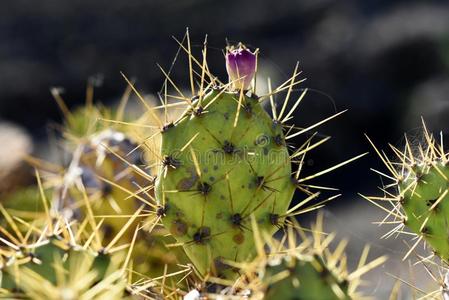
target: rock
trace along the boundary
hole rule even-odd
[[[30,136],[21,128],[11,123],[0,122],[0,139],[1,143],[0,152],[0,197],[12,191],[18,187],[32,183],[34,179],[33,179],[31,167],[24,160],[27,155],[30,155],[33,148],[33,144]]]

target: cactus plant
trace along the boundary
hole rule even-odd
[[[40,234],[28,236],[36,238],[35,242],[15,245],[12,240],[2,251],[4,260],[1,267],[1,295],[17,298],[48,299],[101,299],[106,296],[112,299],[124,299],[127,283],[122,270],[118,268],[117,256],[101,251],[94,251],[87,243],[83,246],[78,244],[72,226],[60,219],[52,224],[48,223],[45,228],[32,228]]]
[[[3,259],[1,290],[6,296],[39,299],[174,299],[184,298],[263,299],[361,299],[356,290],[360,282],[359,276],[382,262],[384,257],[365,265],[368,252],[366,247],[357,271],[347,274],[343,252],[346,242],[341,242],[333,253],[328,248],[333,236],[322,239],[322,216],[312,230],[314,238],[310,240],[293,217],[317,209],[336,195],[320,201],[319,190],[327,188],[308,182],[358,158],[363,154],[311,175],[302,175],[305,154],[329,140],[313,133],[296,149],[291,140],[342,114],[336,114],[306,128],[288,124],[307,91],[301,91],[294,103],[289,102],[301,81],[297,65],[291,78],[272,91],[270,83],[267,94],[256,95],[257,50],[253,51],[241,44],[227,49],[224,60],[230,82],[224,84],[210,72],[206,57],[207,49],[205,42],[202,61],[193,56],[188,35],[186,44],[179,42],[180,47],[188,54],[191,96],[179,88],[161,67],[166,78],[160,98],[163,106],[151,106],[124,75],[129,85],[122,102],[116,111],[93,104],[93,86],[88,87],[86,106],[75,112],[69,112],[57,89],[53,93],[66,118],[62,134],[63,144],[71,155],[68,167],[47,168],[41,161],[32,160],[38,168],[38,186],[32,189],[41,196],[39,210],[24,208],[19,202],[1,209],[7,229],[0,227]],[[132,90],[147,111],[137,120],[125,118],[124,107]],[[296,189],[306,194],[305,198],[291,205]],[[415,168],[433,178],[438,174],[420,165]],[[284,230],[280,242],[272,236],[280,229]],[[44,185],[53,191],[52,200],[43,190]],[[271,103],[271,113],[264,110],[264,101]],[[40,181],[39,172],[46,172],[43,186]],[[405,178],[400,189],[407,190],[409,183]],[[414,194],[402,193],[415,203]],[[27,196],[25,200],[36,203],[35,197]],[[285,96],[280,106],[276,101],[281,95]],[[422,226],[417,219],[412,227]],[[176,92],[175,96],[169,89],[169,84]]]
[[[420,143],[415,147],[412,146],[407,137],[405,137],[405,145],[403,151],[391,146],[398,162],[391,161],[381,152],[375,148],[391,174],[379,173],[392,180],[392,184],[386,185],[384,197],[363,197],[388,212],[388,218],[383,221],[396,226],[385,236],[389,236],[396,232],[401,232],[405,226],[418,238],[409,250],[406,257],[413,251],[420,241],[424,240],[437,256],[448,263],[449,259],[449,240],[447,234],[449,229],[447,219],[449,212],[449,197],[448,193],[449,171],[447,154],[442,147],[428,131],[423,121],[423,136],[424,142]],[[393,206],[393,210],[381,204],[390,202]]]
[[[298,259],[291,256],[285,256],[279,260],[270,262],[266,267],[265,271],[267,290],[264,297],[265,300],[280,299],[295,299],[295,297],[300,297],[300,299],[350,299],[348,292],[348,283],[345,281],[340,281],[327,267],[320,257],[316,256]],[[272,283],[268,278],[272,278]],[[284,273],[284,276],[279,276]]]
[[[320,141],[314,144],[309,140],[301,149],[288,153],[287,140],[315,127],[296,131],[294,126],[285,125],[306,93],[301,93],[298,99],[287,113],[287,106],[293,87],[299,83],[297,66],[291,79],[269,94],[258,97],[251,83],[255,74],[257,55],[241,44],[227,49],[226,64],[230,82],[222,85],[208,70],[204,49],[203,65],[193,58],[190,51],[180,44],[188,53],[190,62],[196,61],[200,68],[199,72],[190,68],[192,97],[186,98],[164,71],[167,79],[175,88],[188,106],[184,113],[173,122],[161,123],[161,144],[159,169],[155,185],[155,193],[163,223],[182,246],[201,274],[210,274],[227,277],[234,276],[232,268],[227,268],[225,261],[251,260],[255,256],[253,236],[248,227],[250,215],[254,215],[260,227],[271,234],[277,231],[287,215],[297,213],[288,209],[296,187],[312,195],[306,181],[330,171],[335,167],[305,178],[299,178],[301,168],[292,170],[292,162],[303,159],[306,152],[325,141]],[[288,91],[280,112],[276,113],[273,95]],[[272,117],[263,108],[261,103],[271,97]],[[198,92],[194,86],[194,74],[201,74]],[[163,105],[166,110],[170,106],[167,102]],[[166,91],[165,100],[171,96]],[[287,134],[283,131],[287,128],[291,129]],[[340,166],[354,159],[336,165]]]
[[[157,224],[157,215],[153,191],[149,184],[154,180],[149,169],[143,169],[146,154],[151,157],[151,152],[144,153],[143,149],[148,150],[148,145],[135,143],[138,137],[152,133],[152,126],[148,124],[145,115],[138,119],[131,119],[125,108],[129,96],[129,89],[125,92],[119,107],[114,110],[91,103],[72,112],[65,111],[66,120],[63,133],[66,138],[63,142],[71,155],[71,160],[63,175],[53,174],[47,182],[55,190],[52,209],[81,221],[94,218],[100,226],[103,243],[108,243],[109,247],[120,247],[133,243],[130,255],[130,263],[132,270],[130,281],[141,283],[161,276],[178,272],[180,276],[169,276],[171,280],[182,279],[184,267],[187,261],[181,248],[170,248],[166,245],[174,242],[173,238],[167,235],[167,231]],[[59,105],[64,107],[62,97],[56,94]],[[136,215],[134,213],[144,204],[143,212]],[[136,240],[132,240],[137,229]]]
[[[240,101],[243,106],[250,107],[251,112],[242,114],[233,121],[239,104],[238,94],[213,90],[206,94],[200,103],[193,102],[192,105],[200,107],[204,105],[208,111],[196,116],[185,115],[162,135],[162,155],[164,159],[165,168],[161,168],[156,185],[157,197],[164,203],[165,211],[164,223],[178,240],[187,244],[185,249],[202,273],[206,273],[214,260],[231,259],[241,260],[250,258],[253,250],[251,233],[245,230],[249,215],[254,213],[262,225],[273,233],[277,230],[276,224],[272,224],[269,214],[278,215],[285,214],[296,186],[291,181],[291,172],[290,161],[281,127],[272,125],[272,121],[256,100],[243,95]],[[176,153],[195,137],[186,150]],[[266,145],[261,145],[259,140],[264,138]],[[280,140],[278,145],[274,141],[277,136]],[[168,193],[176,189],[178,193]]]
[[[266,300],[277,299],[303,299],[307,300],[320,299],[334,300],[343,299],[366,299],[358,290],[362,281],[361,276],[385,262],[386,257],[382,256],[368,262],[369,246],[365,247],[359,261],[357,269],[351,272],[347,271],[345,249],[347,241],[343,240],[336,244],[334,252],[329,249],[329,244],[334,240],[334,234],[327,235],[323,231],[323,214],[318,214],[317,221],[312,226],[312,235],[308,234],[300,227],[296,221],[292,220],[294,226],[288,228],[282,240],[273,239],[267,232],[261,231],[256,222],[252,222],[258,256],[252,261],[235,263],[234,267],[238,268],[242,275],[237,281],[228,281],[229,287],[223,287],[214,294],[200,290],[192,291],[189,296],[196,300],[201,299],[213,299],[221,297],[225,299],[238,299],[245,295],[254,300],[262,299]],[[222,280],[221,284],[227,282]]]

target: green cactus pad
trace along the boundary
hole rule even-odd
[[[156,197],[161,206],[163,223],[183,246],[187,254],[202,274],[210,272],[216,275],[224,275],[228,270],[225,261],[241,261],[253,258],[255,251],[250,215],[253,214],[260,228],[272,234],[276,231],[285,214],[293,195],[295,187],[291,180],[291,164],[281,125],[274,122],[263,109],[256,98],[243,95],[239,112],[237,112],[240,94],[214,89],[207,93],[201,101],[197,100],[193,102],[194,109],[189,110],[174,124],[164,127],[161,146],[162,164],[155,185]],[[239,120],[235,123],[236,114]]]
[[[67,246],[66,243],[56,238],[51,238],[48,242],[31,249],[23,251],[20,255],[14,257],[1,269],[2,277],[1,288],[20,290],[26,289],[26,285],[21,278],[21,273],[26,269],[31,271],[37,274],[37,276],[54,285],[58,284],[57,272],[55,270],[59,264],[65,271],[62,272],[68,272],[72,269],[80,266],[76,266],[79,263],[89,266],[89,271],[95,271],[95,281],[103,279],[111,262],[110,257],[101,253],[97,255],[90,251],[77,247]]]
[[[399,187],[400,196],[401,196],[400,202],[405,213],[405,224],[415,233],[421,236],[432,248],[437,255],[447,262],[449,259],[449,235],[448,237],[449,195],[448,191],[449,185],[449,166],[437,161],[427,164],[419,164],[412,167],[404,180],[400,182]]]
[[[282,259],[272,260],[265,269],[262,282],[266,284],[266,290],[264,300],[284,299],[288,300],[299,299],[303,300],[322,299],[331,300],[346,299],[350,299],[348,289],[349,283],[345,280],[340,279],[330,270],[329,270],[321,257],[316,255],[308,257],[307,256],[299,258],[285,255]]]
[[[391,224],[395,227],[383,236],[388,237],[406,231],[413,236],[413,243],[410,247],[404,259],[414,252],[418,244],[423,241],[434,254],[447,263],[449,262],[449,227],[448,223],[449,209],[449,165],[448,154],[444,149],[442,136],[436,138],[432,133],[428,131],[423,119],[423,130],[422,134],[423,140],[416,140],[416,136],[411,143],[409,136],[405,135],[405,144],[402,151],[390,144],[396,159],[389,159],[386,154],[378,150],[372,141],[368,139],[389,171],[388,175],[379,171],[375,171],[393,183],[384,185],[382,198],[378,196],[362,197],[386,211],[388,215],[382,219],[381,224]]]

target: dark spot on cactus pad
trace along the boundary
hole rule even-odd
[[[146,246],[149,247],[154,247],[156,244],[156,240],[154,236],[145,231],[139,230],[138,233],[137,238],[139,241],[143,241]]]
[[[206,195],[209,194],[212,189],[212,186],[205,182],[200,182],[198,185],[198,190],[202,195]]]
[[[252,100],[258,101],[259,99],[259,95],[258,97],[255,93],[251,92],[249,96]]]
[[[417,171],[415,175],[416,175],[416,182],[421,183],[419,182],[423,182],[424,174],[422,171]]]
[[[219,273],[226,270],[230,268],[230,266],[228,264],[224,263],[224,258],[219,256],[214,259],[214,264],[215,270]]]
[[[253,112],[253,111],[252,107],[250,103],[248,103],[243,106],[243,107],[246,113],[247,118],[248,117],[251,117]]]
[[[193,236],[193,241],[198,244],[204,244],[206,240],[210,238],[210,228],[205,226],[202,227],[201,226]]]
[[[174,221],[173,222],[170,229],[170,233],[174,235],[175,236],[182,236],[186,234],[188,229],[188,227],[186,223],[179,219]]]
[[[158,206],[156,210],[156,214],[158,217],[162,217],[166,215],[168,209],[168,205],[167,204],[163,206]]]
[[[221,200],[225,200],[226,199],[224,195],[220,195],[220,198]]]
[[[224,113],[224,118],[227,120],[229,120],[229,113],[225,112],[227,113]]]
[[[231,154],[235,152],[235,146],[230,142],[226,140],[225,142],[224,140],[223,146],[222,148],[225,153],[227,154]]]
[[[168,123],[164,125],[163,126],[161,130],[161,133],[163,133],[167,132],[170,128],[174,127],[174,126],[173,122],[169,122],[171,123]]]
[[[284,142],[282,136],[279,134],[273,137],[273,139],[274,143],[279,146],[283,146],[284,144]]]
[[[438,200],[436,199],[432,199],[434,200],[427,200],[426,203],[427,206],[430,207]]]
[[[215,181],[215,177],[211,176],[210,175],[209,179],[211,182]]]
[[[214,165],[213,168],[214,170],[218,170],[218,165]]]
[[[179,160],[170,155],[165,155],[162,161],[162,165],[165,167],[170,167],[176,169],[180,167],[181,163]]]
[[[102,191],[103,196],[107,196],[111,195],[112,191],[112,185],[106,182],[103,184]]]
[[[244,239],[244,234],[241,232],[237,233],[237,234],[233,236],[233,241],[237,244],[241,244],[243,243],[245,238]]]
[[[297,179],[293,176],[291,176],[290,180],[292,184],[296,186],[299,185],[298,179]]]
[[[203,170],[204,173],[207,173],[208,172],[208,168],[206,166]]]
[[[190,172],[190,176],[188,177],[186,177],[180,180],[177,185],[177,189],[183,191],[190,190],[195,184],[198,178],[198,177],[195,170],[194,169],[189,171]]]
[[[204,108],[201,106],[198,107],[193,110],[193,112],[194,116],[198,117],[202,115],[204,112]]]
[[[431,231],[429,227],[427,226],[426,226],[422,228],[421,232],[422,234],[427,235],[431,234]]]
[[[106,239],[110,239],[113,238],[114,232],[114,230],[112,226],[108,224],[103,224],[102,229],[104,234],[104,238]]]
[[[242,214],[236,213],[232,215],[231,214],[230,220],[233,225],[240,226],[243,220],[243,219],[241,215]]]
[[[321,272],[319,274],[322,280],[326,282],[330,280],[332,280],[333,275],[330,272],[327,268],[323,268]]]
[[[271,213],[270,212],[269,217],[270,224],[274,225],[278,225],[279,223],[279,218],[280,218],[278,214]]]
[[[257,176],[255,181],[256,185],[258,188],[263,187],[264,183],[264,178],[265,180],[264,176]]]
[[[341,286],[343,290],[345,290],[349,288],[349,286],[350,282],[346,279],[343,279],[341,283]]]
[[[221,219],[223,217],[223,213],[221,212],[219,213],[217,213],[216,216],[217,219]]]
[[[269,149],[265,147],[264,149],[263,147],[263,153],[264,155],[268,155],[269,151]]]
[[[26,254],[33,262],[38,261],[39,261],[39,259],[38,255],[35,255],[37,254],[31,252],[27,252]]]

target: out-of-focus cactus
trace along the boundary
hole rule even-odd
[[[68,167],[61,175],[51,176],[47,183],[54,187],[53,209],[79,221],[94,218],[98,224],[103,243],[111,247],[122,247],[132,243],[132,250],[130,254],[130,282],[137,282],[144,287],[146,281],[167,276],[172,280],[182,279],[187,261],[181,247],[168,247],[176,241],[160,225],[152,188],[153,177],[151,168],[145,168],[144,162],[154,156],[151,145],[144,142],[139,144],[135,141],[140,137],[153,134],[154,129],[145,115],[137,119],[131,119],[126,112],[125,106],[130,95],[130,87],[125,93],[120,104],[116,110],[87,103],[85,107],[70,112],[66,111],[63,134],[66,138],[63,142],[72,157]],[[54,94],[64,111],[63,101],[59,94]],[[178,272],[179,276],[168,276]],[[141,206],[141,213],[135,214]],[[139,292],[147,289],[138,288]]]
[[[282,299],[295,299],[295,297],[300,297],[300,299],[350,299],[348,292],[348,282],[337,277],[327,267],[321,257],[317,256],[303,257],[299,258],[292,256],[285,256],[281,258],[274,259],[265,266],[264,277],[264,282],[267,287],[264,298],[265,300]]]
[[[47,189],[43,190],[44,195],[46,196],[43,201],[42,198],[39,187],[35,185],[33,185],[19,189],[9,194],[3,198],[1,204],[5,210],[6,214],[15,216],[15,217],[28,222],[35,222],[36,226],[42,225],[46,222],[45,207],[44,201],[46,202],[46,206],[50,206],[51,191]],[[8,229],[9,225],[7,219],[3,214],[0,217],[0,225]],[[22,232],[26,232],[29,229],[18,223],[18,227]]]
[[[94,251],[88,243],[84,245],[79,244],[71,226],[61,219],[53,224],[49,223],[43,229],[34,227],[33,229],[41,234],[30,234],[36,238],[35,242],[27,244],[14,244],[13,240],[2,249],[1,282],[0,294],[6,297],[40,299],[105,299],[125,299],[127,283],[124,271],[118,266],[117,256],[100,251]]]

